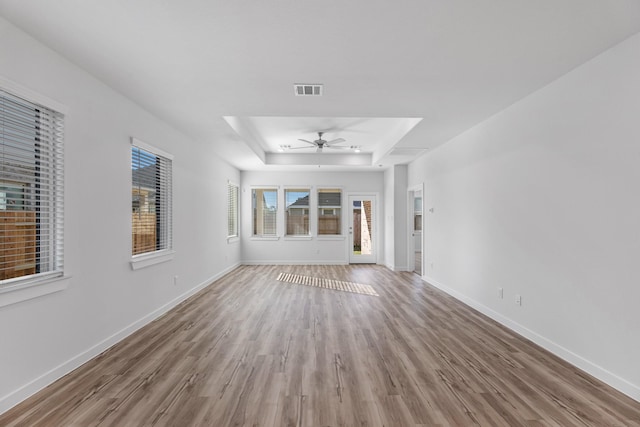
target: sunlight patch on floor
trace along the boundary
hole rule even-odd
[[[277,280],[284,282],[317,287],[334,290],[361,294],[375,296],[379,296],[372,286],[364,284],[314,277],[305,276],[287,273],[279,273]]]

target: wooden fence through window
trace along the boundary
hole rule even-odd
[[[36,211],[0,211],[0,235],[2,238],[0,241],[0,280],[9,279],[34,274],[36,273],[36,249],[37,245],[36,234]]]
[[[132,213],[132,254],[134,255],[157,250],[156,244],[157,242],[156,233],[156,213]]]

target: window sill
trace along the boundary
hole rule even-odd
[[[136,270],[154,265],[172,260],[174,257],[175,251],[171,250],[162,250],[164,251],[159,251],[148,254],[137,255],[131,258],[130,262],[132,270]]]
[[[70,276],[60,276],[54,277],[41,278],[30,281],[20,282],[7,286],[0,287],[0,307],[6,306],[64,290],[68,287],[70,280]]]
[[[230,244],[239,242],[240,240],[239,236],[229,236],[231,237],[227,237],[227,243]]]
[[[341,241],[345,240],[346,237],[343,235],[320,235],[315,239],[322,241]]]
[[[291,241],[309,241],[313,239],[313,237],[309,235],[305,235],[307,236],[286,236],[285,235],[284,240]]]
[[[279,240],[279,237],[277,236],[253,236],[249,239],[255,241],[275,241]]]

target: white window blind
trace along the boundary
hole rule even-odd
[[[138,143],[134,140],[131,151],[132,185],[132,255],[137,255],[164,250],[172,249],[172,160],[168,157],[153,151],[151,147]]]
[[[229,182],[227,188],[228,186],[228,228],[227,237],[238,237],[238,186],[234,184]]]
[[[0,285],[47,276],[61,276],[63,272],[63,187],[64,183],[63,168],[63,146],[64,116],[60,113],[0,90]]]

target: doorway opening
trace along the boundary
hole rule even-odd
[[[377,245],[378,233],[376,222],[376,196],[369,196],[349,195],[349,210],[350,214],[349,231],[349,263],[353,264],[360,263],[377,263],[377,258],[376,249]]]
[[[408,230],[408,240],[409,245],[408,250],[408,264],[413,272],[421,276],[423,275],[424,253],[423,248],[423,184],[410,188],[408,192],[409,213]]]

